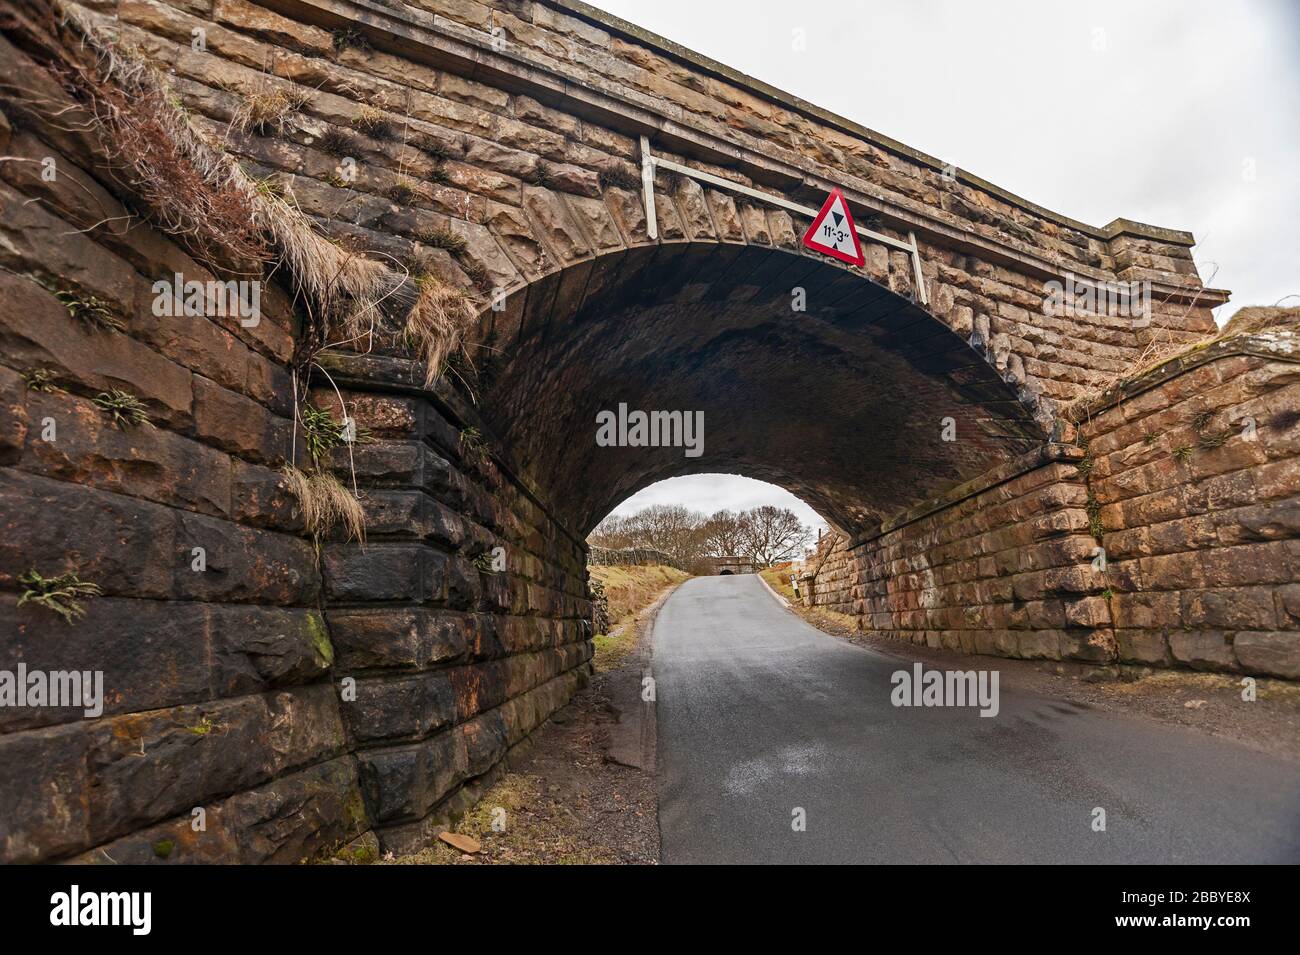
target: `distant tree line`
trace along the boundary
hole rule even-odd
[[[591,532],[587,542],[594,546],[618,549],[646,547],[664,551],[677,559],[682,567],[698,568],[710,557],[739,556],[761,567],[800,557],[814,534],[790,509],[766,505],[739,512],[724,509],[708,515],[677,505],[653,505],[626,516],[610,515]]]

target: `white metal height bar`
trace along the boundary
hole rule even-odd
[[[660,167],[705,182],[715,187],[774,205],[810,218],[815,218],[819,211],[787,200],[780,196],[760,191],[652,154],[647,135],[640,138],[642,158],[642,179],[645,209],[649,236],[653,239],[658,238],[654,186],[655,168]],[[909,231],[906,243],[892,237],[855,225],[855,231],[864,238],[909,253],[921,305],[929,305],[922,269],[920,256],[914,232]]]

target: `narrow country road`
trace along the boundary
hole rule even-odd
[[[655,623],[653,668],[657,695],[662,854],[665,863],[1138,863],[1251,863],[1300,861],[1300,767],[1188,729],[1002,689],[998,716],[985,719],[972,707],[897,708],[891,704],[891,673],[911,665],[818,632],[781,605],[755,576],[699,577],[686,582],[666,602]],[[1093,832],[1094,807],[1105,809],[1106,830]],[[796,808],[806,813],[806,831],[793,829]]]

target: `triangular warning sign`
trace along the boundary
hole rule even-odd
[[[833,188],[803,238],[803,246],[859,267],[864,264],[864,258],[851,214],[844,196],[838,188]]]

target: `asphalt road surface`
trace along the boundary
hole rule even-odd
[[[974,707],[893,707],[891,674],[911,665],[818,632],[782,606],[755,575],[689,579],[665,603],[655,623],[653,668],[656,684],[662,856],[666,863],[1244,863],[1300,861],[1300,767],[1188,729],[1001,688],[999,715],[982,718]],[[1105,832],[1093,831],[1096,807],[1105,809]],[[799,809],[807,822],[804,831],[794,829]]]

